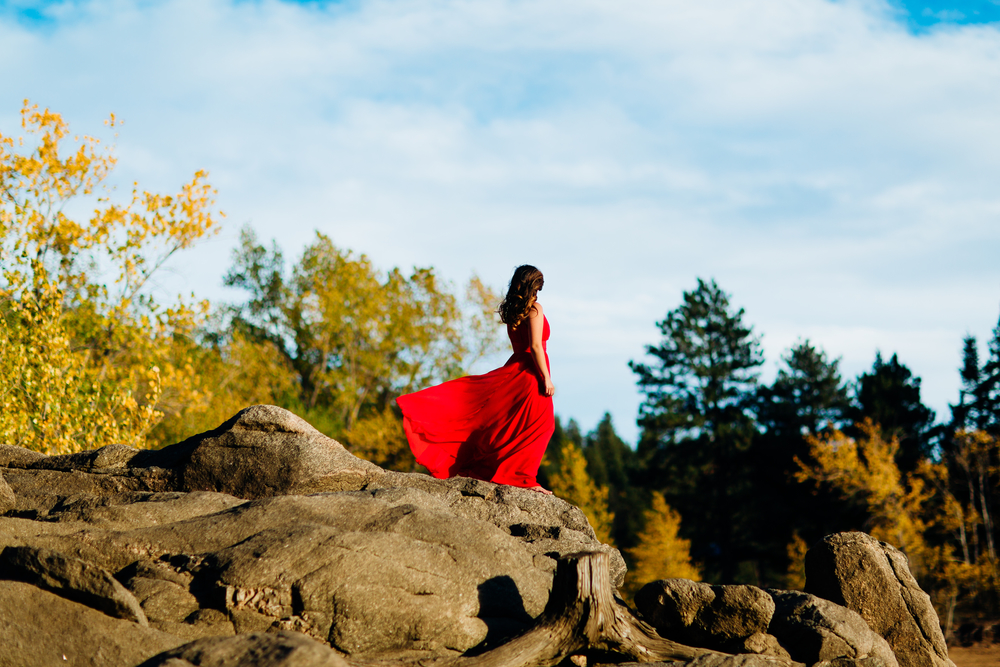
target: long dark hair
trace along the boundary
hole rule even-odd
[[[537,292],[541,290],[544,284],[544,278],[542,272],[532,265],[522,265],[516,268],[510,281],[506,295],[499,305],[497,310],[503,323],[515,328],[528,316],[530,310],[536,299]]]

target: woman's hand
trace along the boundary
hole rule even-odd
[[[555,388],[552,382],[551,378],[546,377],[544,381],[544,395],[548,397],[553,396],[555,392]]]

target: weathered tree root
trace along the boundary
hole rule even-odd
[[[608,554],[599,552],[582,552],[566,556],[558,562],[552,590],[546,608],[533,627],[523,634],[496,648],[477,656],[462,657],[448,663],[448,667],[552,667],[569,656],[590,651],[619,655],[623,661],[648,662],[677,660],[688,661],[705,654],[723,655],[707,649],[686,646],[659,636],[651,626],[635,617],[624,604],[617,600],[610,583]]]

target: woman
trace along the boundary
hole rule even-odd
[[[440,479],[462,476],[531,489],[546,494],[551,494],[536,481],[537,470],[554,428],[552,397],[554,393],[546,348],[550,330],[542,309],[536,298],[544,283],[543,274],[534,266],[522,265],[515,270],[506,295],[497,309],[505,325],[514,352],[504,366],[483,375],[463,377],[396,399],[403,414],[404,430],[417,461],[428,468],[433,476]]]

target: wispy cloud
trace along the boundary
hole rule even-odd
[[[940,413],[955,395],[961,336],[968,330],[984,336],[1000,314],[1000,196],[994,187],[1000,173],[1000,34],[992,25],[945,25],[915,34],[893,5],[875,1],[773,0],[636,1],[588,0],[364,1],[324,4],[203,0],[23,4],[18,12],[0,11],[0,128],[13,128],[22,97],[64,112],[80,130],[90,130],[111,110],[126,120],[118,141],[122,179],[159,189],[173,188],[198,167],[210,169],[231,224],[226,234],[188,256],[172,286],[224,297],[219,284],[239,225],[248,222],[295,254],[317,228],[384,265],[434,265],[458,282],[474,270],[499,286],[515,264],[530,260],[545,269],[558,411],[591,426],[606,408],[630,438],[638,399],[626,363],[656,338],[654,325],[700,277],[716,277],[761,332],[771,361],[799,337],[810,337],[842,362],[848,376],[870,366],[876,349],[899,355],[924,380],[925,396]]]

